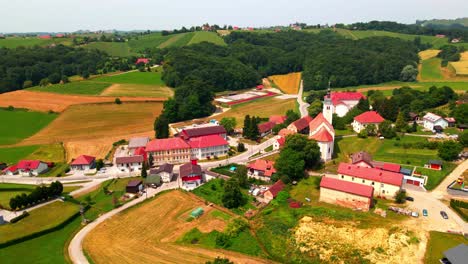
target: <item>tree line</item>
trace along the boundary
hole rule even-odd
[[[37,186],[30,194],[23,193],[11,198],[9,204],[10,208],[13,210],[19,209],[33,205],[41,201],[43,201],[56,196],[62,194],[63,190],[63,185],[58,181],[54,181],[56,182],[52,182],[50,186]]]

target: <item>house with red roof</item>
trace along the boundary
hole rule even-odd
[[[154,165],[161,165],[165,163],[183,163],[191,161],[191,152],[190,145],[183,139],[179,137],[174,137],[176,138],[155,139],[147,143],[146,147],[146,151],[148,154],[153,156],[153,161]]]
[[[320,194],[319,201],[334,204],[345,207],[351,208],[356,210],[369,211],[373,204],[374,187],[366,185],[328,177],[322,177],[320,184]]]
[[[8,176],[12,176],[18,174],[18,170],[16,165],[12,165],[7,167],[2,170],[2,173]]]
[[[321,158],[324,162],[332,159],[334,145],[334,141],[335,133],[334,129],[330,122],[326,119],[323,113],[319,113],[309,124],[309,139],[312,139],[316,141],[320,149],[321,154]]]
[[[48,169],[49,167],[47,163],[37,160],[20,160],[16,166],[17,172],[22,176],[37,176],[40,174],[45,173]]]
[[[184,129],[180,132],[179,137],[184,138],[182,139],[188,140],[192,138],[211,135],[218,135],[224,138],[225,139],[227,139],[227,133],[226,129],[222,126],[218,125],[211,125],[209,126],[208,126],[193,128]]]
[[[364,129],[369,125],[373,124],[374,125],[375,125],[377,129],[381,123],[385,120],[378,112],[374,111],[367,111],[355,117],[353,122],[352,123],[353,130],[358,133]]]
[[[287,117],[286,116],[278,115],[273,115],[269,117],[269,121],[275,123],[275,125],[282,124],[286,121]]]
[[[264,197],[264,201],[267,203],[271,202],[277,196],[279,192],[283,190],[286,185],[280,180],[279,179],[276,183],[271,186],[270,187],[267,191],[265,191],[263,195]]]
[[[289,130],[290,130],[295,133],[308,134],[309,134],[309,123],[314,119],[308,115],[306,116],[301,118],[291,123],[287,128]]]
[[[404,180],[403,174],[395,172],[382,170],[377,168],[362,167],[357,165],[345,163],[340,163],[338,169],[338,173],[337,178],[341,180],[370,186],[374,188],[374,195],[391,199],[393,199],[395,195],[402,187]]]
[[[225,156],[228,154],[229,148],[229,143],[222,137],[218,135],[214,134],[215,135],[210,135],[198,137],[194,137],[190,138],[187,142],[190,147],[191,151],[191,159],[199,159],[201,160]]]
[[[265,123],[258,124],[258,130],[260,134],[261,138],[262,137],[266,136],[272,133],[272,129],[274,128],[276,124],[273,122],[269,121],[267,122],[263,122]]]
[[[75,159],[70,163],[70,167],[72,171],[85,171],[93,169],[96,167],[95,158],[96,157],[85,155],[81,155]]]
[[[284,146],[286,140],[285,137],[279,136],[278,136],[276,140],[275,140],[273,144],[273,148],[274,150],[278,150],[282,147]]]
[[[275,162],[267,160],[259,159],[258,159],[253,162],[249,164],[248,163],[247,169],[248,167],[248,176],[254,178],[259,179],[265,181],[270,181],[271,177],[275,172],[276,174],[276,170],[274,167]]]
[[[180,170],[179,174],[182,181],[183,186],[187,189],[193,189],[197,187],[202,184],[203,180],[203,172],[201,166],[197,164],[197,160],[193,158],[193,160],[180,166]]]
[[[41,35],[37,37],[40,39],[51,39],[52,38],[51,35]]]
[[[331,92],[330,95],[325,95],[326,99],[327,97],[331,99],[332,105],[332,113],[337,114],[337,116],[341,117],[345,116],[348,112],[358,104],[361,99],[365,99],[365,97],[362,93],[358,92]]]
[[[135,63],[136,65],[141,64],[145,64],[145,65],[149,64],[149,59],[147,58],[138,58],[136,62]]]

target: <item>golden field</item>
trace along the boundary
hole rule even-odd
[[[268,78],[278,86],[280,90],[287,94],[297,94],[299,90],[299,87],[301,79],[301,73],[299,72],[297,73],[293,73],[281,75],[273,75]]]

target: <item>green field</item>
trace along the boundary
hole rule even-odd
[[[443,77],[440,70],[441,60],[442,59],[438,58],[434,57],[434,58],[427,59],[422,61],[421,70],[421,79],[424,80],[439,80],[443,79]]]
[[[219,45],[226,45],[226,44],[222,38],[216,33],[212,32],[208,32],[200,31],[201,32],[196,32],[195,34],[188,44],[190,45],[206,41],[206,42],[210,42]]]
[[[164,36],[161,35],[161,33],[154,33],[146,35],[140,36],[136,39],[134,38],[129,41],[128,44],[132,51],[136,52],[140,52],[147,48],[152,48],[159,47],[162,43],[166,41],[170,38],[172,37],[172,35]]]
[[[193,32],[187,32],[189,33],[184,33],[171,35],[171,37],[162,43],[158,46],[159,48],[178,47],[180,47],[188,45],[188,44],[193,37],[195,33]]]
[[[38,45],[39,46],[46,46],[54,43],[57,44],[62,44],[67,45],[71,43],[70,39],[63,38],[55,39],[40,39],[36,37],[9,37],[4,39],[0,39],[0,47],[11,48],[15,48],[20,46],[29,47]]]
[[[53,114],[20,110],[15,110],[11,111],[2,109],[0,109],[0,120],[2,120],[2,126],[0,126],[0,145],[7,145],[16,143],[35,134],[37,132],[46,126],[58,116],[57,114]]]
[[[90,49],[95,49],[106,52],[107,53],[112,56],[118,57],[122,57],[137,56],[138,54],[134,52],[132,52],[128,43],[126,42],[93,42],[83,46],[81,47],[85,48]]]
[[[65,160],[65,152],[63,146],[60,144],[52,144],[48,145],[38,145],[26,146],[10,147],[0,148],[0,161],[8,164],[12,164],[17,162],[22,159],[35,159],[44,161],[49,162],[63,163]]]
[[[79,211],[79,205],[73,203],[57,201],[47,205],[31,211],[30,215],[16,223],[4,225],[0,226],[0,244],[11,240],[16,239],[48,229],[52,228],[62,223]]]
[[[101,95],[106,96],[117,96],[140,97],[146,97],[167,98],[172,97],[174,93],[173,89],[163,86],[148,85],[136,84],[119,84],[116,86],[114,86],[103,92]]]
[[[44,87],[36,86],[37,87],[28,88],[27,90],[44,92],[48,92],[62,94],[66,94],[89,95],[97,95],[101,94],[103,90],[104,90],[112,84],[108,83],[89,81],[76,81],[78,82],[73,82],[65,84],[57,84]]]
[[[40,146],[36,145],[34,146],[22,146],[18,147],[0,148],[0,161],[8,164],[12,164],[17,162],[20,160],[25,158],[38,149]]]
[[[430,231],[430,235],[428,243],[426,249],[424,263],[429,264],[440,264],[439,259],[443,258],[443,252],[462,243],[468,243],[468,240],[461,235],[451,234],[433,231]]]
[[[93,79],[93,81],[100,82],[110,83],[129,84],[135,84],[154,85],[161,86],[165,85],[161,78],[161,72],[141,72],[135,71],[111,76],[106,76]]]
[[[373,155],[375,160],[390,162],[399,164],[403,164],[417,166],[423,166],[428,160],[433,159],[439,159],[437,150],[423,149],[409,148],[405,148],[404,145],[406,143],[420,143],[428,141],[425,137],[408,136],[404,136],[398,142],[395,138],[390,140],[388,139],[383,140],[382,144],[378,150]],[[400,146],[396,146],[397,143]]]

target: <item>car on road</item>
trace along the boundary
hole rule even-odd
[[[448,219],[448,216],[446,212],[444,211],[440,211],[441,216],[445,219]]]
[[[414,201],[414,198],[412,197],[407,196],[405,199],[408,201]]]
[[[428,213],[427,209],[423,209],[422,214],[423,212],[423,216],[427,217],[428,215]]]

